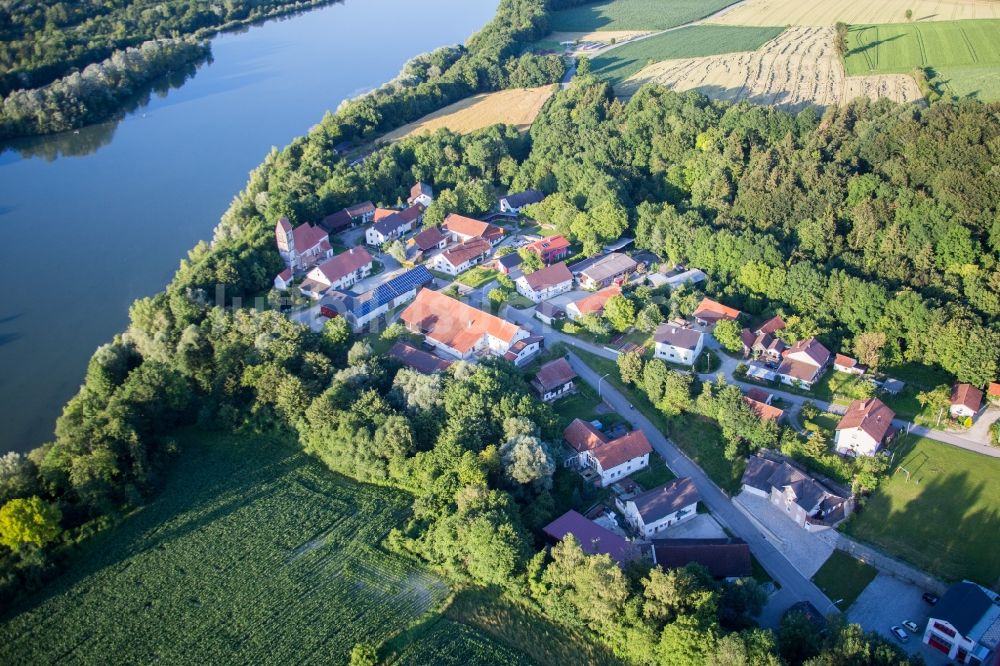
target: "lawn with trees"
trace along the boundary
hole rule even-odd
[[[841,611],[846,611],[878,574],[878,570],[874,567],[859,560],[839,550],[834,550],[828,559],[813,576],[812,580],[836,605]]]

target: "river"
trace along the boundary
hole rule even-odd
[[[187,250],[210,235],[222,213],[272,146],[283,146],[320,120],[325,111],[394,77],[408,58],[437,47],[461,42],[491,19],[498,0],[349,0],[213,38],[213,60],[177,89],[152,94],[150,102],[121,120],[70,133],[24,142],[0,155],[0,230],[5,239],[0,249],[0,412],[0,451],[26,451],[49,439],[63,404],[78,390],[92,351],[126,326],[128,308],[133,299],[158,292],[172,276]]]

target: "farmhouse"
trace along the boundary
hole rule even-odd
[[[389,356],[396,359],[405,366],[423,374],[432,374],[442,372],[452,365],[452,362],[440,358],[402,342],[396,342],[389,351]]]
[[[345,210],[351,217],[355,224],[366,224],[373,220],[376,208],[371,201],[365,201],[346,208]]]
[[[499,202],[500,211],[504,213],[519,213],[524,206],[541,202],[544,198],[544,194],[538,190],[530,189],[522,192],[513,193],[501,198]]]
[[[603,312],[604,307],[608,300],[614,296],[622,294],[621,288],[617,285],[612,285],[568,304],[565,309],[567,317],[572,321],[578,320],[582,315],[589,314],[594,314],[598,315]]]
[[[380,316],[397,307],[414,299],[418,290],[433,282],[433,277],[425,267],[417,266],[389,280],[364,294],[358,295],[330,290],[320,303],[324,313],[329,310],[345,317],[356,332]]]
[[[555,235],[550,237],[540,239],[521,248],[525,251],[536,254],[542,261],[546,265],[565,259],[569,255],[570,243],[563,235]]]
[[[323,228],[327,233],[332,234],[337,233],[351,227],[354,221],[350,214],[344,209],[327,216],[320,221],[319,226]]]
[[[543,301],[536,307],[534,316],[545,324],[550,325],[557,319],[566,319],[566,314],[565,310],[555,305],[549,301]]]
[[[659,487],[642,493],[628,500],[616,499],[616,504],[624,516],[626,522],[642,536],[650,539],[663,530],[692,518],[696,515],[697,505],[701,498],[691,477],[681,477]]]
[[[545,267],[527,275],[523,275],[515,280],[517,292],[536,303],[566,292],[572,288],[573,276],[564,262]]]
[[[447,216],[442,224],[443,230],[449,234],[454,242],[465,242],[478,237],[489,241],[491,245],[495,245],[503,239],[505,233],[501,228],[485,222],[453,213]]]
[[[414,228],[414,222],[398,212],[392,211],[390,214],[377,218],[374,224],[366,230],[366,241],[368,245],[378,247],[389,241],[400,237]]]
[[[689,328],[680,327],[669,323],[659,324],[653,335],[655,346],[655,357],[671,362],[692,366],[703,348],[703,334],[699,331]]]
[[[321,228],[307,224],[303,224],[293,228],[286,217],[282,217],[276,224],[275,229],[276,242],[279,253],[286,265],[293,272],[306,269],[332,256],[333,252],[327,233]]]
[[[835,440],[835,449],[839,454],[855,456],[873,456],[893,433],[892,422],[896,414],[879,399],[874,397],[866,400],[854,400],[836,427]]]
[[[831,354],[816,338],[813,337],[800,341],[784,352],[784,357],[777,371],[777,375],[783,383],[790,385],[798,385],[808,390],[821,376],[829,361]]]
[[[529,337],[529,332],[516,325],[484,312],[441,293],[426,288],[418,293],[416,299],[400,314],[400,321],[411,331],[425,336],[428,343],[443,351],[462,359],[469,359],[479,356],[489,355],[504,356],[517,341]]]
[[[857,375],[863,375],[866,370],[864,366],[860,365],[856,359],[839,353],[834,356],[834,370],[841,373]]]
[[[447,238],[436,225],[420,231],[408,241],[408,250],[412,251],[415,257],[421,257],[426,253],[435,250],[444,249],[447,244]]]
[[[558,358],[542,366],[531,383],[532,387],[543,401],[551,401],[556,400],[575,391],[574,379],[578,376],[565,358]]]
[[[433,269],[452,275],[457,275],[472,267],[481,263],[492,254],[492,246],[485,240],[481,238],[475,238],[468,241],[452,247],[436,255],[431,262]]]
[[[578,464],[582,465],[584,460],[584,454],[588,451],[609,441],[605,435],[596,427],[592,423],[576,418],[565,429],[563,435],[564,441],[579,455],[575,456]]]
[[[407,203],[410,207],[419,204],[426,208],[432,203],[434,195],[432,187],[426,183],[418,182],[411,188]]]
[[[724,305],[716,301],[705,297],[701,301],[692,315],[700,326],[713,326],[723,319],[738,320],[741,314],[739,310]]]
[[[956,384],[953,388],[951,396],[951,404],[949,412],[953,418],[974,418],[982,408],[983,392],[969,384]]]
[[[653,539],[651,547],[653,565],[660,565],[663,569],[680,568],[695,562],[705,567],[715,579],[731,579],[749,577],[752,573],[751,556],[748,544],[744,540],[733,538],[686,538],[684,539]]]
[[[741,339],[744,349],[744,356],[752,356],[774,363],[779,362],[787,346],[774,334],[786,326],[780,316],[775,316],[758,327],[754,332],[745,327],[741,332]]]
[[[848,517],[853,510],[854,498],[846,490],[828,487],[805,473],[782,457],[763,451],[757,455],[749,456],[742,480],[742,488],[744,492],[767,498],[797,524],[808,531],[834,527]]]
[[[637,268],[637,263],[629,256],[621,253],[613,252],[606,255],[595,257],[579,262],[570,267],[572,273],[578,280],[581,287],[592,290],[606,287],[614,283],[619,283]]]
[[[648,466],[652,448],[644,433],[638,429],[620,437],[601,444],[586,451],[583,455],[583,467],[595,471],[599,478],[598,485],[604,487]]]
[[[540,352],[541,348],[544,343],[544,337],[540,336],[529,336],[518,340],[504,353],[503,358],[517,366],[521,366],[530,361],[533,356]]]
[[[543,532],[554,541],[560,541],[568,535],[572,535],[579,543],[583,552],[592,555],[606,554],[619,564],[624,565],[637,557],[639,551],[624,538],[588,519],[578,512],[570,510],[544,527]]]
[[[975,583],[966,580],[952,585],[931,610],[923,637],[923,643],[947,655],[949,659],[961,664],[994,664],[1000,643],[1000,595]]]
[[[300,291],[305,295],[317,299],[330,289],[341,290],[349,288],[359,281],[368,276],[372,268],[373,257],[363,248],[353,248],[326,261],[312,269],[308,274],[300,287]]]

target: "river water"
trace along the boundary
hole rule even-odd
[[[181,258],[199,239],[208,239],[222,213],[272,146],[282,146],[320,120],[325,111],[394,77],[408,58],[437,47],[461,42],[493,17],[498,0],[351,0],[214,38],[213,60],[179,88],[153,94],[150,103],[117,122],[21,143],[0,156],[0,336],[0,451],[29,449],[49,439],[61,407],[79,388],[91,352],[126,326],[128,305],[136,298],[158,292],[172,276]]]

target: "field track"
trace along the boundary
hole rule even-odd
[[[868,23],[902,23],[906,21],[905,15],[906,9],[912,9],[914,22],[973,19],[1000,18],[1000,2],[993,0],[825,0],[821,2],[806,2],[802,0],[750,0],[712,21],[719,24],[761,26],[782,25],[805,26],[831,26],[840,21],[851,24]]]
[[[382,140],[390,142],[414,135],[433,132],[441,128],[446,128],[458,133],[467,133],[500,123],[513,125],[523,131],[528,129],[543,105],[555,90],[555,86],[544,86],[536,88],[503,90],[498,92],[475,95],[445,107],[418,120],[403,126],[385,135]]]
[[[901,102],[916,101],[922,97],[914,80],[908,75],[895,74],[846,77],[842,62],[833,49],[834,29],[819,27],[800,27],[787,30],[755,51],[700,58],[689,58],[663,61],[646,67],[616,88],[618,95],[629,96],[645,83],[655,82],[679,91],[695,89],[712,97],[735,102],[745,100],[760,104],[771,104],[790,110],[797,110],[810,105],[822,106],[839,105],[858,97],[880,98],[885,97]]]

